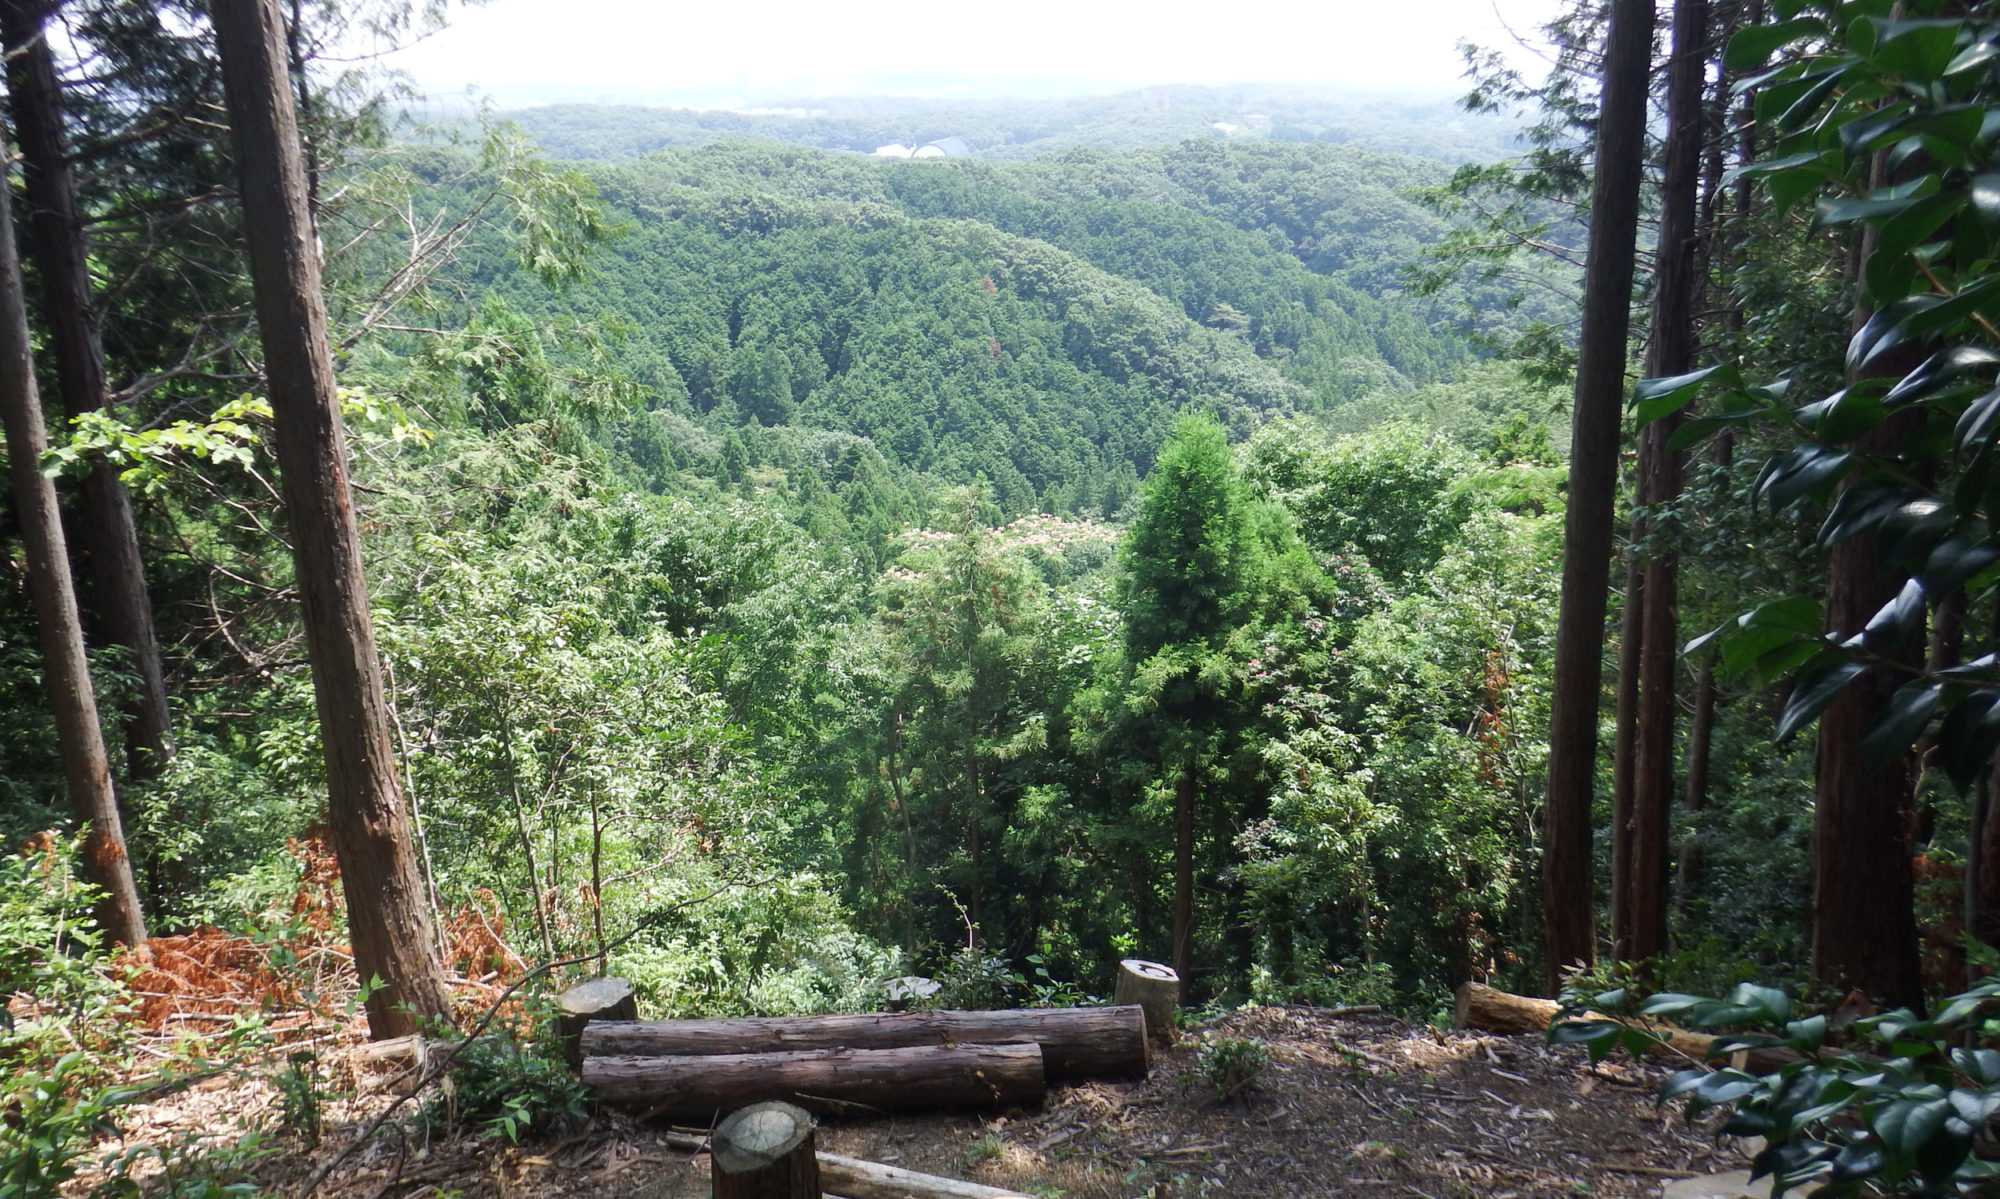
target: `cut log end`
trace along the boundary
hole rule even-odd
[[[718,1199],[819,1199],[821,1183],[813,1137],[813,1119],[803,1110],[784,1102],[764,1102],[737,1111],[718,1124],[712,1137],[713,1195]]]
[[[1180,977],[1169,965],[1138,959],[1127,959],[1120,962],[1115,988],[1115,1002],[1120,1005],[1137,1005],[1143,1009],[1147,1026],[1152,1036],[1166,1044],[1175,1040],[1181,988]]]
[[[635,993],[628,980],[614,976],[590,980],[570,988],[559,997],[555,1032],[565,1057],[572,1069],[580,1069],[582,1056],[580,1040],[583,1030],[594,1021],[635,1021],[638,1016]]]

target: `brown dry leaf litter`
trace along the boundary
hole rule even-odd
[[[1620,1059],[1592,1068],[1578,1049],[1547,1047],[1539,1037],[1436,1031],[1365,1011],[1265,1007],[1223,1017],[1157,1060],[1147,1081],[1058,1087],[1040,1109],[983,1115],[889,1116],[828,1122],[818,1133],[821,1149],[1028,1192],[1091,1199],[1352,1195],[1514,1199],[1536,1196],[1654,1196],[1666,1180],[1738,1167],[1742,1150],[1652,1102],[1666,1068]],[[668,1146],[660,1131],[612,1113],[564,1140],[518,1147],[467,1136],[425,1143],[390,1133],[349,1157],[322,1193],[346,1199],[602,1196],[689,1199],[710,1194],[706,1157]],[[260,1084],[224,1086],[219,1079],[141,1108],[133,1134],[219,1130],[271,1110],[276,1096]],[[385,1076],[356,1061],[346,1067],[363,1092],[328,1111],[326,1146],[268,1165],[263,1181],[276,1194],[290,1191],[388,1101]],[[1201,1035],[1262,1039],[1273,1060],[1255,1086],[1233,1103],[1216,1103],[1194,1069]]]

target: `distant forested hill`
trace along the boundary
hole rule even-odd
[[[500,254],[477,256],[463,283],[544,324],[583,313],[614,333],[613,362],[640,387],[649,416],[626,437],[653,471],[709,473],[729,430],[809,429],[864,439],[888,467],[947,483],[986,481],[1002,510],[1116,511],[1177,415],[1189,406],[1213,410],[1241,436],[1276,415],[1325,412],[1360,398],[1446,382],[1477,357],[1456,313],[1502,300],[1467,292],[1432,301],[1402,295],[1402,271],[1445,227],[1408,193],[1444,177],[1441,165],[1336,145],[1187,143],[1134,151],[1073,150],[1014,165],[967,160],[883,161],[771,143],[723,142],[588,168],[603,199],[628,231],[601,254],[594,277],[553,296]]]
[[[562,103],[504,113],[559,158],[619,160],[726,139],[768,140],[829,150],[866,153],[892,142],[914,145],[951,136],[963,139],[982,159],[1021,159],[1079,146],[1119,150],[1171,144],[1190,138],[1341,144],[1456,163],[1497,160],[1519,152],[1514,124],[1503,117],[1465,113],[1450,97],[1342,91],[1271,85],[1243,85],[1224,88],[1162,87],[1108,96],[1050,100],[948,102],[887,98],[803,99],[756,111]]]

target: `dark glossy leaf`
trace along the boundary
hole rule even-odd
[[[1850,682],[1866,670],[1866,665],[1836,651],[1824,651],[1801,671],[1782,713],[1777,728],[1778,741],[1785,741],[1813,722]]]
[[[1874,533],[1902,508],[1907,493],[1903,487],[1895,484],[1871,481],[1863,481],[1847,488],[1838,496],[1821,528],[1818,539],[1821,547],[1829,547],[1852,537]]]
[[[1876,1111],[1868,1122],[1889,1152],[1912,1157],[1934,1136],[1940,1132],[1945,1119],[1950,1113],[1950,1106],[1944,1098],[1932,1099],[1904,1099],[1892,1100]]]
[[[1733,1101],[1761,1089],[1757,1079],[1741,1071],[1730,1069],[1724,1069],[1711,1072],[1699,1080],[1692,1090],[1693,1095],[1709,1106]]]
[[[1774,1024],[1782,1024],[1790,1019],[1791,999],[1785,992],[1777,988],[1744,981],[1731,992],[1731,1001],[1737,1005],[1757,1011],[1764,1021]]]
[[[1789,1022],[1786,1027],[1785,1043],[1790,1048],[1802,1053],[1810,1053],[1818,1050],[1824,1042],[1828,1027],[1827,1016],[1820,1014]]]
[[[2000,741],[2000,691],[1974,691],[1950,706],[1937,732],[1938,763],[1957,786],[1967,789],[1989,765],[1993,750]]]
[[[1931,680],[1919,679],[1906,684],[1891,697],[1883,713],[1863,739],[1862,748],[1865,759],[1876,764],[1887,762],[1910,747],[1928,725],[1937,708],[1943,689],[1943,684]]]
[[[1926,593],[1921,581],[1915,578],[1906,581],[1896,596],[1886,604],[1868,621],[1863,631],[1863,645],[1868,649],[1884,653],[1892,653],[1913,644],[1924,628],[1927,610]]]
[[[1742,29],[1731,38],[1723,56],[1724,67],[1732,71],[1747,71],[1762,66],[1777,49],[1793,41],[1826,33],[1826,25],[1815,17],[1799,17],[1794,19]]]
[[[1962,454],[1984,449],[1994,444],[1996,432],[2000,432],[2000,387],[1984,394],[1967,407],[1958,420],[1954,432],[1957,448]]]
[[[1774,464],[1759,485],[1759,491],[1774,511],[1782,511],[1822,486],[1830,486],[1849,466],[1852,457],[1847,452],[1809,443],[1797,448]]]
[[[1895,385],[1883,398],[1884,405],[1891,407],[1925,398],[1942,388],[1969,375],[1980,374],[1990,376],[1992,371],[2000,367],[2000,354],[1985,346],[1958,346],[1934,354]]]
[[[1886,1159],[1878,1147],[1863,1142],[1841,1147],[1832,1160],[1829,1179],[1836,1182],[1871,1178],[1882,1172],[1886,1165]]]
[[[1943,596],[1958,588],[1975,575],[2000,559],[2000,546],[1996,546],[1981,521],[1971,521],[1931,551],[1922,570],[1924,585],[1932,594]]]
[[[1681,409],[1698,396],[1704,387],[1712,384],[1741,386],[1740,374],[1733,365],[1717,365],[1681,375],[1643,379],[1635,386],[1632,407],[1636,423],[1644,425]]]

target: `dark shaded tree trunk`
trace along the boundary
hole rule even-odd
[[[84,877],[104,891],[96,916],[105,933],[122,944],[137,945],[147,940],[145,926],[124,837],[86,656],[53,483],[40,470],[47,443],[26,319],[24,288],[13,223],[11,189],[0,185],[0,416],[4,421],[12,485],[26,549],[29,583],[38,622],[45,670],[69,798],[77,819],[87,827],[82,853]]]
[[[1183,981],[1190,976],[1192,921],[1193,917],[1193,858],[1195,821],[1194,814],[1197,785],[1197,765],[1191,758],[1183,767],[1175,792],[1175,825],[1176,833],[1174,874],[1175,892],[1173,918],[1171,966]]]
[[[42,278],[44,316],[56,362],[58,391],[65,413],[72,418],[108,408],[109,394],[81,220],[68,158],[59,84],[52,52],[43,35],[44,18],[55,6],[43,0],[0,0],[0,39],[6,47],[9,102],[22,152],[28,247]],[[72,529],[79,558],[87,565],[93,611],[106,639],[127,651],[140,688],[126,708],[126,756],[132,778],[156,778],[171,753],[170,717],[161,656],[130,497],[115,465],[95,454],[81,483],[77,521]]]
[[[1647,545],[1640,546],[1642,585],[1632,795],[1628,822],[1619,830],[1627,837],[1625,886],[1615,907],[1614,944],[1622,959],[1649,961],[1667,950],[1678,669],[1678,560],[1670,544],[1672,529],[1661,531],[1656,518],[1661,506],[1676,503],[1682,490],[1682,455],[1668,444],[1681,422],[1678,414],[1647,425],[1640,434],[1639,470],[1645,502],[1654,510],[1647,518]],[[1675,0],[1671,57],[1667,72],[1667,129],[1652,317],[1645,373],[1653,377],[1681,374],[1693,368],[1696,354],[1695,319],[1701,285],[1696,275],[1701,156],[1705,136],[1704,105],[1708,0]]]
[[[1613,535],[1622,406],[1643,154],[1653,10],[1648,0],[1613,0],[1610,11],[1595,158],[1588,255],[1575,396],[1561,604],[1558,625],[1542,867],[1547,983],[1553,993],[1567,967],[1595,961],[1596,922],[1592,878],[1592,810],[1602,678],[1603,641]]]
[[[1914,778],[1910,754],[1875,764],[1862,753],[1861,742],[1903,680],[1896,671],[1878,665],[1855,678],[1820,716],[1816,758],[1814,885],[1812,920],[1812,974],[1820,983],[1840,989],[1858,989],[1886,1004],[1919,1008],[1923,1000],[1909,839]],[[1827,554],[1826,630],[1840,642],[1853,636],[1899,591],[1906,578],[1882,562],[1876,537],[1865,534],[1838,542]],[[1904,413],[1882,422],[1853,447],[1859,454],[1892,456],[1912,425]],[[1857,377],[1898,377],[1919,363],[1928,349],[1914,341],[1887,352]],[[1853,278],[1859,281],[1876,244],[1872,227],[1860,240]],[[1879,186],[1891,182],[1885,158],[1878,155],[1874,180]],[[1853,325],[1858,331],[1871,313],[1857,304]]]
[[[308,206],[296,119],[285,63],[285,27],[275,0],[216,0],[212,8],[228,103],[284,499],[288,513],[328,777],[330,826],[342,874],[355,961],[360,977],[384,982],[367,1000],[371,1034],[378,1039],[410,1034],[430,1018],[448,1019],[451,1009],[391,748],[389,717],[373,636],[326,324],[317,245]]]

